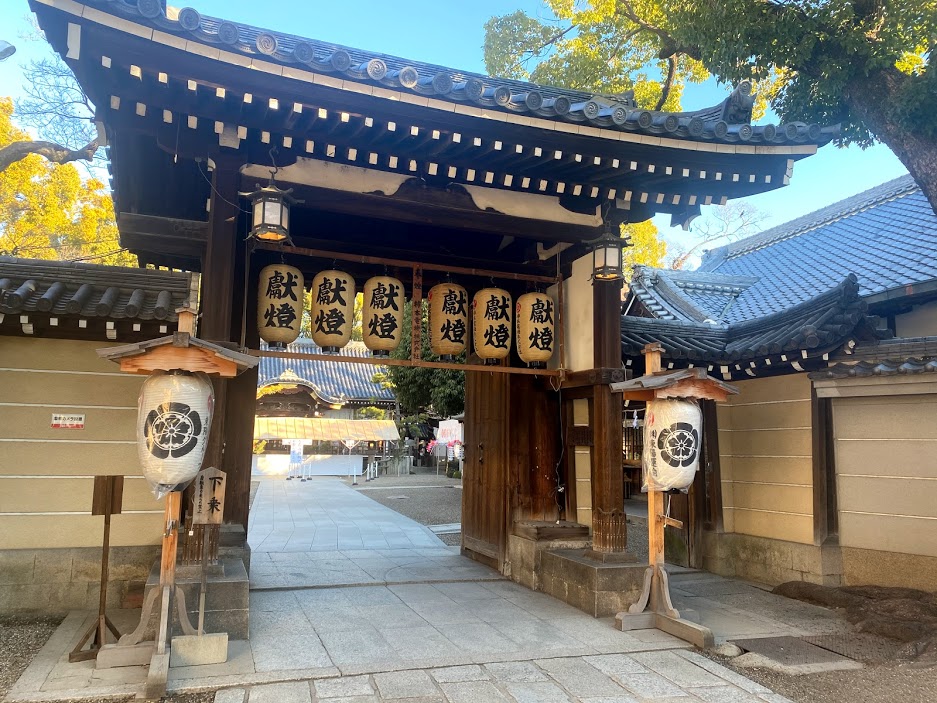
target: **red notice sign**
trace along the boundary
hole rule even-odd
[[[56,429],[84,429],[85,425],[85,414],[66,414],[52,413],[51,428]]]

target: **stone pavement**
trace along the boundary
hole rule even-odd
[[[260,487],[253,510],[250,641],[231,641],[225,664],[170,669],[170,692],[217,690],[216,703],[418,701],[632,703],[639,701],[782,703],[785,699],[691,651],[687,644],[656,630],[619,632],[610,618],[598,620],[544,594],[527,590],[442,544],[430,530],[366,498],[336,480],[324,478],[305,483],[265,480]],[[672,576],[678,607],[692,607],[720,638],[832,631],[829,611],[788,601],[755,587],[703,573],[684,570]],[[132,693],[142,688],[146,667],[96,671],[90,663],[68,664],[67,655],[93,616],[89,613],[71,612],[10,692],[7,700],[58,700]],[[134,610],[111,615],[132,623]]]
[[[683,703],[790,703],[785,698],[690,651],[667,651],[513,661],[424,669],[412,669],[382,673],[224,689],[216,692],[215,703],[374,703],[394,701],[401,703],[638,703],[644,701]]]
[[[251,507],[248,541],[252,549],[250,578],[252,591],[287,588],[446,581],[497,580],[501,576],[490,569],[459,555],[459,549],[447,546],[428,528],[364,496],[335,478],[317,477],[304,482],[264,477]]]

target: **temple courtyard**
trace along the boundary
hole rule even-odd
[[[693,650],[684,642],[656,630],[618,632],[612,619],[595,619],[544,594],[527,590],[444,544],[432,530],[371,499],[337,478],[290,481],[262,478],[253,500],[251,542],[250,641],[231,641],[226,664],[170,669],[169,692],[174,696],[203,692],[199,699],[218,703],[332,701],[584,701],[598,703],[671,700],[746,703],[778,703],[788,699]],[[831,611],[785,599],[750,584],[672,567],[672,584],[677,606],[714,630],[717,641],[752,638],[830,636],[845,632],[845,623]],[[145,666],[95,671],[92,662],[69,664],[66,656],[93,616],[88,612],[71,611],[6,695],[6,702],[131,696],[139,691],[147,673]],[[856,669],[862,664],[833,655],[824,668]],[[137,610],[113,614],[121,629],[132,626]]]

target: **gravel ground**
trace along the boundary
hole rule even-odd
[[[0,700],[2,700],[61,623],[63,615],[25,615],[0,618]],[[211,703],[214,699],[214,692],[203,692],[196,694],[190,694],[174,696],[163,699],[167,703]],[[84,698],[79,700],[59,701],[62,703],[118,703],[122,700],[131,701],[132,697],[122,699],[98,699]]]
[[[794,676],[790,676],[759,668],[752,669],[733,667],[731,659],[709,655],[714,660],[765,686],[797,703],[934,703],[937,699],[937,667],[919,668],[904,664],[869,666],[863,669]]]
[[[0,619],[0,699],[4,698],[9,690],[56,629],[63,619],[63,615],[43,615],[41,616],[11,616]]]

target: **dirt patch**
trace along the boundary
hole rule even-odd
[[[912,589],[871,586],[845,587],[834,588],[803,582],[787,582],[776,587],[773,592],[779,595],[827,607],[843,610],[846,618],[857,631],[876,635],[905,643],[898,651],[899,658],[906,661],[912,661],[919,665],[931,666],[937,664],[937,594]]]

